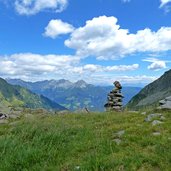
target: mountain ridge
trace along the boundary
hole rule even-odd
[[[12,85],[8,83],[7,82],[7,81],[1,78],[0,79],[0,103],[1,107],[8,107],[9,105],[11,106],[31,108],[42,108],[50,110],[65,110],[66,108],[52,101],[46,97],[45,97],[42,95],[38,95],[25,88],[24,88],[19,85]]]
[[[149,106],[157,106],[159,101],[171,95],[171,69],[167,71],[162,75],[162,76],[153,82],[146,86],[136,95],[131,99],[127,105],[128,108],[137,109],[138,109]]]
[[[57,102],[63,106],[71,110],[78,110],[86,107],[93,111],[104,111],[104,104],[106,103],[107,99],[107,95],[113,88],[113,86],[95,86],[91,84],[86,83],[84,80],[79,80],[73,83],[67,80],[61,79],[63,80],[49,80],[34,82],[35,83],[29,82],[25,82],[21,80],[20,81],[13,79],[8,79],[7,81],[12,84],[18,84],[30,89],[32,91],[39,94],[42,94],[47,97],[53,101]],[[123,93],[125,97],[124,101],[124,105],[130,100],[132,96],[139,92],[141,88],[137,87],[123,87]]]

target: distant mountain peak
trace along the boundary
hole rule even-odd
[[[83,80],[78,80],[78,81],[74,83],[75,87],[83,88],[87,87],[88,84]]]

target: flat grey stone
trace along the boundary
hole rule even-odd
[[[120,145],[121,141],[122,143],[121,139],[115,138],[117,139],[112,140],[118,145]]]
[[[147,114],[147,112],[143,112],[140,114],[145,115]]]
[[[161,114],[149,114],[145,119],[144,121],[149,122],[153,120],[153,118],[157,117],[161,117],[163,115]]]
[[[27,118],[33,118],[35,116],[32,114],[25,114],[24,117]]]
[[[8,118],[8,115],[6,114],[0,113],[0,119],[4,119]]]
[[[11,114],[10,113],[9,118],[14,119],[16,119],[20,117],[19,115]]]
[[[5,119],[1,120],[0,119],[0,124],[8,124],[9,121]]]
[[[119,131],[114,135],[117,135],[119,137],[123,136],[125,134],[125,130],[121,130]]]
[[[158,125],[164,123],[158,120],[154,120],[152,123],[152,126]]]
[[[167,119],[163,116],[160,117],[160,118],[162,121]]]
[[[80,166],[76,166],[75,168],[76,170],[80,170]]]
[[[158,102],[162,105],[166,103],[166,101],[164,100],[162,100]]]
[[[171,109],[171,101],[167,101],[166,103],[160,106],[162,109]]]
[[[171,96],[164,98],[168,101],[171,101]]]
[[[154,132],[152,133],[154,136],[158,136],[162,134],[159,132]]]

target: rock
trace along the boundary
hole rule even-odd
[[[150,114],[143,120],[147,122],[153,121],[152,120],[153,118],[160,117],[163,115],[161,114]]]
[[[120,145],[121,141],[122,143],[121,139],[117,138],[113,140],[117,145]]]
[[[115,134],[119,137],[120,137],[124,135],[125,134],[125,130],[120,130],[122,131],[119,131]]]
[[[119,81],[116,81],[113,83],[117,89],[122,89],[122,87]]]
[[[163,103],[164,105],[166,101],[165,100],[161,100],[160,102],[159,100],[159,104],[163,105]]]
[[[140,112],[138,111],[128,111],[128,113],[133,113],[138,114]]]
[[[168,101],[171,101],[171,96],[165,98],[167,102]]]
[[[16,119],[20,117],[19,115],[11,114],[10,113],[9,118],[14,119]]]
[[[166,118],[164,116],[161,116],[160,118],[163,122]]]
[[[33,119],[34,117],[34,115],[32,114],[25,114],[24,117],[29,119]]]
[[[80,170],[80,166],[75,166],[76,171],[77,170]]]
[[[0,113],[0,119],[5,119],[9,116],[7,114]]]
[[[124,96],[122,95],[121,91],[122,87],[120,83],[117,81],[114,82],[115,87],[108,95],[107,100],[109,101],[103,106],[105,107],[107,111],[118,111],[118,112],[122,111],[123,106],[122,101],[124,100],[122,100]]]
[[[154,136],[158,136],[162,134],[159,132],[154,132],[152,133]]]
[[[140,114],[145,115],[147,114],[147,112],[143,112]]]
[[[161,105],[157,108],[160,109],[171,109],[171,96],[168,97],[167,97],[164,99],[159,101],[159,105]]]
[[[58,111],[57,114],[67,114],[71,113],[67,110],[61,110],[63,111]]]
[[[1,119],[3,120],[0,120],[0,124],[8,124],[9,121],[5,119]]]
[[[154,120],[152,123],[152,127],[153,126],[157,125],[160,124],[164,123],[158,120]]]

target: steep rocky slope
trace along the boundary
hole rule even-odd
[[[159,100],[163,99],[169,96],[171,96],[171,70],[165,72],[161,77],[150,84],[148,85],[144,88],[136,95],[130,100],[127,106],[129,108],[134,109],[138,109],[149,106],[153,107],[154,106],[158,106],[158,104]]]

